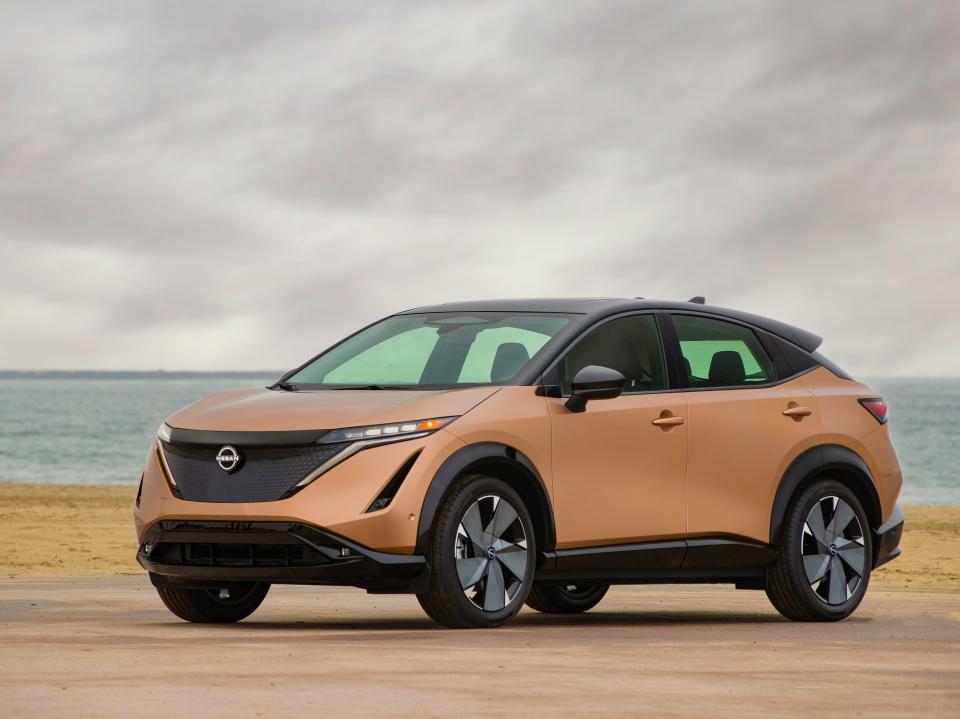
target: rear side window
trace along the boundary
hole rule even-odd
[[[619,371],[627,379],[623,393],[630,393],[666,390],[667,384],[664,359],[656,320],[653,314],[625,316],[605,323],[594,329],[569,350],[560,363],[561,385],[564,394],[570,394],[574,377],[579,370],[590,365],[604,366]]]
[[[688,386],[692,388],[744,386],[769,383],[776,379],[773,363],[754,332],[745,326],[714,319],[690,315],[671,315],[679,340],[683,361],[681,372],[686,374]]]

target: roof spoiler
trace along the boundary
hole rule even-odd
[[[737,312],[734,316],[782,338],[800,347],[807,352],[812,353],[822,344],[823,339],[818,335],[798,327],[780,321],[743,312]]]
[[[775,320],[745,312],[726,310],[732,317],[741,319],[797,345],[807,352],[815,352],[822,343],[822,337],[806,330]],[[687,301],[688,303],[705,305],[706,301],[704,296],[694,296]]]

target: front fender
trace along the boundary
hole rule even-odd
[[[419,520],[416,549],[417,554],[427,551],[437,512],[443,499],[456,479],[464,475],[483,469],[497,468],[505,471],[504,479],[520,492],[522,496],[536,498],[538,506],[528,508],[533,515],[538,509],[542,521],[539,551],[551,551],[557,542],[553,512],[548,493],[540,473],[526,455],[510,446],[493,442],[482,442],[461,448],[446,459],[436,472],[425,494]]]

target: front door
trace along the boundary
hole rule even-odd
[[[647,313],[618,317],[599,325],[572,347],[560,362],[559,375],[564,398],[548,399],[551,417],[557,549],[621,544],[678,537],[684,533],[684,471],[687,436],[685,423],[686,405],[682,392],[669,393],[666,367],[655,315]],[[563,405],[571,392],[572,379],[578,370],[589,365],[607,366],[622,373],[628,382],[619,398],[589,401],[584,412],[572,412]]]

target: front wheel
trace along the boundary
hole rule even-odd
[[[578,585],[567,584],[558,586],[546,585],[534,585],[527,600],[527,605],[536,610],[543,613],[565,614],[582,613],[588,611],[598,604],[608,591],[610,584]]]
[[[766,590],[768,597],[777,610],[787,618],[797,621],[834,621],[846,618],[857,608],[867,590],[872,564],[872,545],[868,520],[859,500],[844,484],[830,480],[820,480],[802,491],[791,501],[785,517],[780,539],[779,556],[767,569]]]
[[[158,594],[165,605],[173,614],[186,621],[198,623],[228,623],[240,621],[254,612],[260,605],[268,592],[270,585],[265,583],[239,582],[226,585],[222,588],[210,589],[192,589],[167,586],[157,587]]]
[[[495,627],[506,623],[520,610],[527,598],[533,579],[536,547],[531,517],[520,496],[502,480],[486,476],[467,476],[458,481],[438,511],[428,556],[432,571],[428,591],[417,595],[420,604],[430,617],[444,626],[456,628]]]

